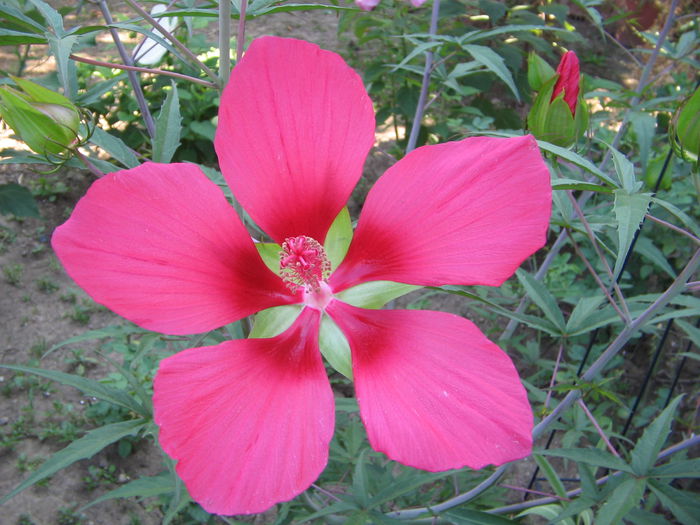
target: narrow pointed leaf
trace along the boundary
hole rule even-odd
[[[550,321],[563,333],[565,329],[565,321],[562,313],[555,299],[543,284],[528,273],[519,268],[516,272],[518,278],[531,300],[540,308],[547,318]]]
[[[520,101],[520,96],[511,73],[506,66],[503,58],[494,51],[488,47],[468,44],[463,46],[465,50],[473,56],[473,58],[482,64],[495,74],[507,85],[514,95],[517,100]]]
[[[80,390],[86,395],[95,397],[123,407],[131,411],[144,415],[148,415],[148,410],[122,390],[108,386],[87,378],[75,375],[52,370],[47,370],[19,365],[0,364],[0,368],[4,368],[21,372],[37,375],[65,385],[74,387]]]
[[[595,466],[633,473],[631,466],[626,463],[621,459],[604,450],[592,448],[582,449],[565,449],[543,450],[537,451],[538,454],[549,456],[560,457]]]
[[[617,486],[610,497],[597,514],[596,525],[618,525],[630,510],[638,505],[643,496],[646,486],[646,479],[638,479],[630,477]]]
[[[171,85],[172,89],[168,92],[162,109],[156,121],[156,135],[153,142],[153,161],[163,163],[169,163],[180,144],[181,130],[181,118],[178,93],[174,81]]]
[[[635,474],[642,476],[646,475],[653,466],[659,453],[669,434],[675,411],[683,396],[682,395],[675,398],[646,428],[642,436],[638,441],[631,454],[631,465]]]
[[[613,273],[616,279],[620,272],[627,253],[630,247],[635,233],[639,227],[647,211],[651,198],[651,194],[645,193],[630,194],[623,190],[615,190],[615,195],[614,210],[617,224],[618,236],[618,251]]]
[[[110,499],[125,498],[146,498],[168,493],[174,490],[174,484],[172,476],[168,471],[155,476],[145,476],[137,479],[108,492],[102,495],[80,509],[82,511],[94,505]]]
[[[134,435],[146,425],[143,419],[124,421],[103,426],[89,432],[81,438],[74,441],[66,447],[53,455],[11,492],[0,499],[0,506],[20,492],[79,460],[89,458],[107,446],[127,436]]]

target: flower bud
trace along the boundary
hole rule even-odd
[[[30,81],[12,77],[19,89],[8,86],[0,86],[0,117],[15,133],[22,140],[35,152],[41,155],[60,155],[77,143],[80,120],[80,114],[78,110],[68,99],[61,95]]]
[[[578,60],[574,52],[569,51],[562,58],[554,75],[542,82],[542,75],[545,69],[541,64],[537,64],[537,59],[528,60],[534,73],[528,72],[528,79],[533,86],[540,82],[540,88],[528,116],[528,127],[531,133],[537,138],[562,147],[568,147],[575,143],[583,134],[588,125],[588,112],[580,88],[580,76]]]
[[[698,87],[693,94],[682,103],[674,116],[669,129],[670,140],[675,153],[680,157],[687,161],[695,163],[697,170],[698,164],[698,158],[700,154],[700,87]]]

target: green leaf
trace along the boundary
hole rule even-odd
[[[74,35],[64,36],[60,37],[47,33],[47,39],[51,53],[56,58],[56,65],[63,89],[64,96],[71,100],[75,100],[77,93],[77,76],[75,62],[69,58],[74,46],[78,43],[78,37]]]
[[[439,515],[442,517],[447,519],[455,525],[516,525],[518,522],[496,515],[469,509],[453,509]]]
[[[646,428],[642,436],[638,441],[631,453],[631,465],[635,474],[642,476],[647,475],[649,471],[655,463],[658,455],[663,445],[667,440],[673,418],[674,413],[683,396],[681,395],[673,400]]]
[[[630,477],[626,479],[618,486],[614,490],[612,494],[597,514],[596,525],[618,525],[631,509],[637,506],[642,498],[646,488],[646,479],[638,479]]]
[[[605,193],[611,193],[612,189],[609,187],[594,183],[565,178],[560,178],[552,181],[552,190],[570,190],[591,191]]]
[[[143,329],[135,325],[114,325],[94,330],[90,330],[56,344],[51,347],[42,357],[45,357],[54,351],[64,346],[90,340],[117,337],[121,337],[133,334],[148,333],[154,333]]]
[[[691,340],[696,347],[700,348],[700,329],[682,320],[678,320],[674,322],[682,328]]]
[[[336,269],[340,265],[346,254],[352,239],[353,234],[352,223],[347,206],[343,208],[333,222],[327,234],[324,247],[325,251],[330,261],[332,270]]]
[[[140,165],[140,163],[133,151],[120,139],[112,135],[96,126],[90,138],[90,142],[96,145],[102,149],[115,159],[128,168],[134,168]]]
[[[369,476],[366,468],[367,456],[369,449],[365,448],[361,452],[356,461],[352,483],[352,494],[361,508],[366,509],[369,507],[369,502],[370,498],[368,490],[369,490]]]
[[[344,513],[348,511],[359,509],[356,503],[352,501],[341,500],[331,503],[320,510],[300,519],[297,523],[301,524],[332,514]]]
[[[371,499],[370,504],[376,506],[394,500],[399,497],[415,490],[425,484],[432,483],[451,475],[451,472],[443,472],[433,473],[418,471],[408,471],[395,479],[390,483],[385,486]]]
[[[81,512],[94,505],[110,499],[125,498],[146,498],[168,493],[174,491],[174,485],[172,475],[167,471],[155,476],[145,476],[130,482],[106,493],[81,508]]]
[[[302,305],[285,305],[274,307],[258,312],[255,316],[254,324],[249,336],[251,338],[270,338],[280,334],[289,328],[300,314],[302,309]]]
[[[29,0],[37,9],[44,18],[50,27],[56,35],[61,36],[64,34],[63,24],[63,20],[61,15],[58,11],[42,0]]]
[[[611,151],[617,175],[623,190],[630,195],[635,193],[641,187],[641,183],[637,183],[634,172],[634,165],[620,152],[611,146],[609,146],[610,151]]]
[[[338,299],[353,306],[370,309],[377,309],[381,308],[390,301],[421,288],[420,286],[411,285],[386,281],[371,281],[346,289],[336,295]]]
[[[652,468],[649,472],[649,477],[662,478],[700,478],[700,457],[687,460],[680,460],[670,463]]]
[[[592,448],[572,448],[568,449],[539,450],[534,453],[549,456],[560,457],[591,465],[630,473],[634,473],[633,468],[621,459],[604,450]]]
[[[523,286],[527,294],[530,298],[542,311],[547,319],[560,330],[564,334],[566,324],[563,315],[554,298],[547,288],[543,284],[528,273],[521,269],[517,269],[516,274],[518,279]]]
[[[28,33],[9,29],[0,28],[0,45],[38,44],[44,44],[47,42],[46,37],[37,35],[32,33]]]
[[[561,498],[566,499],[567,497],[565,488],[556,471],[545,457],[539,454],[534,454],[532,456],[540,469],[544,474],[553,490],[555,494]]]
[[[4,368],[21,372],[37,375],[81,390],[84,394],[98,398],[123,407],[131,411],[148,416],[148,410],[142,406],[128,394],[122,390],[108,386],[93,380],[80,376],[52,370],[48,370],[19,365],[0,364],[0,368]]]
[[[662,252],[655,246],[651,240],[646,237],[639,236],[635,245],[635,252],[643,256],[652,262],[656,266],[672,278],[675,279],[676,273]]]
[[[651,113],[636,111],[630,111],[628,115],[632,129],[636,137],[639,148],[639,156],[641,163],[642,172],[644,172],[647,166],[652,144],[656,129],[656,118]]]
[[[107,446],[127,436],[137,434],[145,425],[144,420],[139,419],[109,424],[90,431],[82,437],[74,441],[66,447],[53,455],[47,460],[35,471],[7,495],[0,499],[0,506],[20,492],[79,460],[89,458]]]
[[[334,369],[349,379],[353,379],[351,353],[347,339],[335,322],[327,315],[323,315],[319,335],[319,346],[322,354]]]
[[[614,269],[614,276],[617,278],[622,268],[626,255],[629,250],[634,236],[646,214],[652,195],[647,193],[642,193],[630,194],[623,190],[619,189],[614,191],[615,198],[614,203],[614,210],[616,219],[618,235],[618,251]]]
[[[488,47],[470,44],[467,44],[462,47],[471,54],[474,59],[479,62],[500,78],[509,88],[513,93],[518,103],[520,100],[520,96],[510,71],[506,66],[503,58],[494,51]]]
[[[601,180],[608,183],[613,187],[617,187],[618,185],[613,179],[598,168],[593,164],[583,157],[565,148],[560,147],[545,141],[537,140],[538,144],[541,149],[568,161],[577,166],[589,172],[597,177]]]
[[[336,411],[341,411],[350,413],[354,413],[359,412],[359,407],[355,398],[341,398],[335,397],[335,405]]]
[[[14,7],[13,7],[4,3],[0,5],[0,16],[8,21],[13,23],[17,26],[22,27],[37,34],[43,34],[45,28],[33,19]]]
[[[567,322],[565,332],[569,334],[585,328],[586,322],[605,300],[605,298],[602,294],[589,297],[581,297],[572,311]]]
[[[700,501],[697,495],[691,492],[679,490],[657,480],[652,479],[649,483],[650,488],[659,499],[662,505],[670,510],[676,518],[679,521],[684,525],[697,525],[700,514]]]
[[[180,144],[181,130],[181,119],[178,93],[176,85],[172,81],[171,88],[167,94],[163,107],[156,120],[156,134],[153,140],[153,161],[157,162],[166,163],[170,162],[175,152]]]
[[[662,207],[681,221],[685,227],[689,229],[695,236],[700,236],[700,228],[693,218],[689,215],[669,202],[655,197],[652,200],[653,203]]]
[[[40,217],[38,208],[30,190],[25,187],[15,183],[7,183],[5,184],[0,184],[0,213],[5,214],[12,214],[18,217]]]

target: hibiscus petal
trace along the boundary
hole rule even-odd
[[[69,220],[56,230],[52,239],[53,247],[68,273],[93,299],[144,328],[171,334],[197,333],[216,328],[265,308],[296,301],[280,278],[267,269],[261,260],[248,233],[218,187],[207,179],[198,167],[191,164],[164,164],[147,163],[137,168],[109,174],[94,183],[77,205]]]
[[[160,429],[159,440],[164,450],[178,462],[176,469],[194,499],[209,512],[224,515],[259,513],[278,502],[289,500],[307,488],[325,468],[334,424],[334,405],[333,396],[318,349],[319,311],[306,308],[289,330],[271,339],[250,339],[229,341],[213,347],[189,349],[161,361],[154,383],[154,419]]]
[[[239,64],[234,68],[229,82],[222,95],[215,145],[222,171],[235,196],[257,224],[279,244],[288,237],[307,235],[322,243],[330,225],[345,204],[361,173],[365,158],[374,140],[374,122],[373,107],[360,78],[338,55],[303,41],[264,36],[254,41]]]
[[[355,386],[360,410],[372,447],[401,463],[426,470],[439,471],[467,466],[477,469],[489,464],[498,465],[527,456],[531,452],[533,417],[524,388],[509,357],[470,322],[460,317],[442,312],[407,310],[367,310],[356,308],[336,300],[326,310],[346,335],[351,346]]]
[[[499,285],[530,255],[545,244],[551,207],[551,191],[550,176],[533,136],[505,138],[478,137],[416,149],[388,170],[372,188],[364,205],[354,237],[345,260],[331,277],[330,283],[335,292],[365,281],[386,280],[417,285],[466,284]]]

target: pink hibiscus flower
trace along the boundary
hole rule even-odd
[[[386,172],[369,193],[348,251],[339,267],[333,269],[322,243],[361,175],[364,160],[373,143],[374,111],[359,76],[337,55],[301,41],[268,37],[254,40],[223,93],[215,145],[223,174],[237,199],[256,223],[282,248],[279,273],[265,266],[250,236],[221,191],[194,164],[150,164],[110,174],[96,181],[52,239],[54,248],[71,277],[97,301],[144,328],[176,335],[208,331],[270,307],[297,305],[298,317],[275,337],[227,341],[217,346],[185,350],[162,361],[155,379],[154,409],[161,447],[177,462],[177,470],[195,501],[214,514],[258,513],[305,490],[325,468],[334,424],[334,400],[319,350],[319,324],[333,320],[348,340],[360,413],[373,448],[404,464],[432,471],[499,464],[524,457],[531,451],[532,412],[511,359],[467,320],[455,315],[432,311],[368,309],[351,298],[361,284],[388,281],[426,286],[448,284],[499,285],[545,241],[550,211],[550,177],[533,138],[474,138],[416,149]]]

